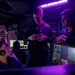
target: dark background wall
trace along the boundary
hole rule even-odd
[[[2,24],[6,26],[7,31],[10,29],[8,29],[10,25],[15,24],[17,24],[17,28],[18,32],[17,31],[18,37],[18,39],[24,39],[24,34],[26,30],[26,28],[32,24],[33,23],[32,12],[31,10],[34,5],[36,6],[47,3],[57,1],[59,0],[40,0],[42,1],[37,0],[32,2],[33,1],[25,0],[10,0],[12,1],[8,0],[2,0],[0,3],[0,25],[2,25]],[[46,23],[50,24],[51,28],[52,26],[53,31],[56,31],[58,34],[62,28],[63,28],[61,22],[60,13],[67,8],[71,8],[69,7],[74,8],[75,8],[75,0],[68,0],[68,4],[64,4],[59,6],[50,7],[42,9],[44,10],[44,18],[43,18]],[[4,6],[2,2],[6,2],[4,4]],[[13,29],[12,27],[11,30]]]

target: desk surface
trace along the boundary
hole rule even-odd
[[[75,65],[60,65],[58,66],[48,66],[44,67],[30,68],[16,69],[14,69],[10,70],[12,69],[6,70],[0,70],[0,75],[3,74],[4,75],[8,75],[6,74],[11,75],[23,75],[21,74],[28,75],[72,75],[72,72],[75,72]]]

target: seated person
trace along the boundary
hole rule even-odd
[[[14,58],[15,57],[10,57],[9,53],[10,55],[9,48],[5,42],[1,41],[0,42],[0,69],[7,69],[18,68],[22,68],[22,67],[21,63]]]
[[[10,51],[11,55],[12,55],[13,52],[19,61],[20,59],[20,43],[17,41],[16,40],[13,44],[12,50],[12,54]]]
[[[18,59],[16,60],[19,60],[22,64],[26,64],[26,55],[23,49],[22,51],[20,48],[20,43],[17,41],[16,40],[13,44],[12,52],[15,54]],[[11,52],[11,54],[12,54],[12,53]]]
[[[14,57],[15,59],[19,61],[15,54],[12,52],[12,48],[8,47],[8,44],[7,46],[9,51],[9,55],[10,57]]]
[[[69,34],[73,31],[72,30],[75,20],[74,21],[75,14],[73,9],[67,9],[61,13],[61,17],[62,21],[61,19],[62,24],[66,27],[60,32],[60,34],[56,39],[56,43],[59,44],[64,44],[68,45],[69,43],[72,43],[68,41],[67,42],[68,37],[72,36]],[[69,40],[71,41],[71,39]],[[71,45],[73,44],[69,44]],[[75,36],[75,35],[74,34],[74,36]]]

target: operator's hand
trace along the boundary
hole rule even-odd
[[[58,37],[57,38],[56,43],[59,44],[64,43],[66,41],[67,37],[68,36],[62,35]]]
[[[32,35],[28,37],[28,40],[33,40],[33,42],[36,38],[36,34],[32,34]]]
[[[47,36],[42,34],[40,34],[40,37],[38,41],[43,41],[47,39]]]

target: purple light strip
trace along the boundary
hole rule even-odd
[[[66,2],[68,2],[68,0],[62,0],[57,2],[58,4]]]
[[[68,0],[61,0],[59,1],[58,1],[46,4],[40,6],[42,7],[42,8],[50,6],[58,5],[59,4],[68,2]]]
[[[58,2],[51,2],[53,3],[49,3],[46,5],[50,6],[58,4]]]

